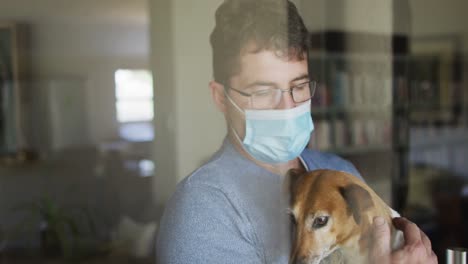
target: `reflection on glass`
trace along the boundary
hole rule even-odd
[[[56,1],[38,4],[33,1],[20,1],[8,0],[1,3],[0,14],[0,154],[18,146],[34,153],[38,159],[21,158],[30,152],[12,157],[0,157],[0,253],[3,263],[34,263],[49,262],[50,257],[59,263],[69,263],[71,259],[94,263],[119,263],[112,255],[121,251],[121,257],[151,258],[151,239],[154,235],[157,220],[152,197],[153,193],[152,178],[155,172],[151,153],[153,141],[153,85],[149,62],[148,1],[79,1],[62,4]],[[4,24],[26,27],[23,38],[19,33],[14,45],[6,46]],[[7,122],[21,128],[21,133],[3,129]],[[13,50],[17,52],[12,60],[5,60],[4,51],[13,54]],[[13,67],[19,72],[13,74]]]

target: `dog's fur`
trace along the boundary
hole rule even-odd
[[[291,254],[290,263],[313,264],[319,263],[325,259],[324,263],[367,263],[368,254],[373,218],[381,215],[391,227],[392,233],[392,245],[394,249],[400,247],[403,242],[401,231],[397,231],[391,223],[391,218],[399,215],[389,207],[385,203],[374,191],[358,178],[345,172],[329,170],[318,170],[306,173],[298,170],[292,170],[288,173],[291,199],[291,215],[294,221],[293,246]]]

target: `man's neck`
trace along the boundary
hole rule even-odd
[[[232,133],[228,133],[228,139],[234,147],[241,155],[250,160],[259,166],[273,173],[278,175],[283,176],[291,169],[304,169],[304,166],[299,158],[294,159],[285,163],[275,164],[271,164],[260,161],[254,158],[248,153],[246,151],[241,144],[237,139]]]

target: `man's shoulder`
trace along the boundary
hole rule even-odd
[[[203,187],[207,188],[211,188],[221,190],[225,189],[226,185],[230,185],[235,178],[231,176],[233,170],[236,170],[235,166],[230,165],[226,158],[222,156],[217,156],[204,164],[188,175],[181,183],[185,188],[205,186]]]
[[[162,224],[169,226],[173,229],[177,229],[173,224],[181,219],[189,217],[190,221],[185,220],[187,225],[195,218],[203,218],[216,215],[216,210],[227,210],[233,205],[230,197],[226,192],[227,189],[223,175],[217,167],[215,162],[211,161],[197,169],[178,183],[174,192],[166,205],[166,209],[163,218]],[[214,207],[217,209],[213,211]],[[206,208],[212,208],[209,210]]]
[[[357,177],[362,179],[362,177],[358,171],[352,163],[345,159],[335,154],[327,152],[317,150],[309,149],[305,149],[301,155],[301,157],[307,165],[308,170],[325,169],[329,169],[343,171],[353,174]]]
[[[215,195],[224,197],[232,202],[232,200],[236,200],[242,195],[238,194],[245,192],[245,185],[250,184],[255,180],[247,176],[253,173],[249,165],[237,163],[236,159],[229,159],[229,157],[221,156],[216,156],[192,172],[177,184],[176,191],[173,196],[186,196],[190,194],[191,199],[204,199],[204,197]]]
[[[157,241],[157,255],[160,262],[165,263],[169,260],[184,263],[188,262],[199,263],[203,260],[210,259],[212,251],[218,254],[229,254],[223,252],[224,248],[237,248],[243,252],[252,250],[252,256],[256,255],[255,248],[249,248],[250,241],[254,241],[252,234],[252,228],[244,216],[245,210],[229,191],[229,182],[226,176],[215,162],[209,162],[196,170],[180,182],[178,184],[175,192],[167,203],[166,208],[160,222]],[[229,240],[230,244],[222,244],[225,239]],[[213,264],[213,260],[207,262]]]

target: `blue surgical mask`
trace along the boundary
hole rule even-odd
[[[241,142],[244,149],[253,157],[258,160],[268,163],[283,163],[294,159],[298,157],[308,144],[311,133],[314,128],[310,111],[310,100],[294,108],[281,110],[247,110],[243,111],[226,93],[228,99],[235,107],[239,111],[245,115],[245,136],[242,141],[233,127],[234,136]]]

